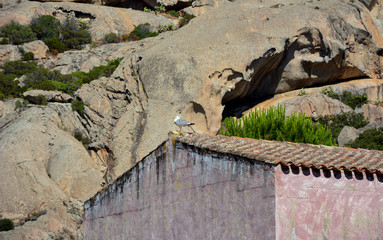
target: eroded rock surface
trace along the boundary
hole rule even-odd
[[[29,102],[34,103],[38,103],[38,97],[41,95],[45,97],[48,102],[59,102],[66,103],[72,101],[73,98],[69,95],[61,92],[59,91],[54,91],[34,90],[30,90],[23,93],[24,98],[28,100]]]

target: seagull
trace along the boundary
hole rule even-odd
[[[178,117],[177,115],[174,119],[174,123],[179,127],[179,132],[181,132],[182,127],[188,126],[195,125],[195,123],[192,123],[186,120],[180,119],[179,115]],[[194,132],[194,129],[193,130]]]

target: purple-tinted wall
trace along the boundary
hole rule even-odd
[[[107,189],[85,203],[84,208],[84,237],[89,240],[104,239],[172,239],[177,240],[184,239],[275,239],[275,188],[274,167],[263,163],[255,163],[243,158],[198,149],[179,143],[174,147],[171,141],[149,155],[130,171],[126,173]]]
[[[368,239],[373,240],[383,239],[383,180],[381,176],[369,174],[338,171],[320,170],[305,168],[283,168],[279,164],[275,171],[276,209],[276,239],[282,240],[287,239]]]

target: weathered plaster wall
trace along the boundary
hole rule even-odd
[[[178,142],[175,148],[171,142],[148,156],[130,171],[125,174],[106,190],[100,193],[93,199],[85,203],[84,226],[84,233],[85,239],[93,240],[100,239],[205,239],[275,239],[275,190],[274,167],[263,163],[255,163],[240,157],[236,157],[192,148]]]
[[[281,240],[286,239],[372,239],[383,239],[383,182],[382,178],[375,175],[362,173],[358,174],[351,172],[320,170],[315,170],[307,168],[283,168],[279,165],[276,169],[275,175],[276,187],[276,237]]]

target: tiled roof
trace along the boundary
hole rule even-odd
[[[359,149],[355,149],[340,147],[332,147],[320,145],[262,140],[240,138],[236,137],[216,136],[211,136],[203,134],[193,134],[188,136],[178,137],[177,141],[200,148],[222,153],[227,153],[244,157],[272,164],[292,165],[319,168],[324,168],[338,170],[365,171],[379,174],[383,174],[383,151]]]

